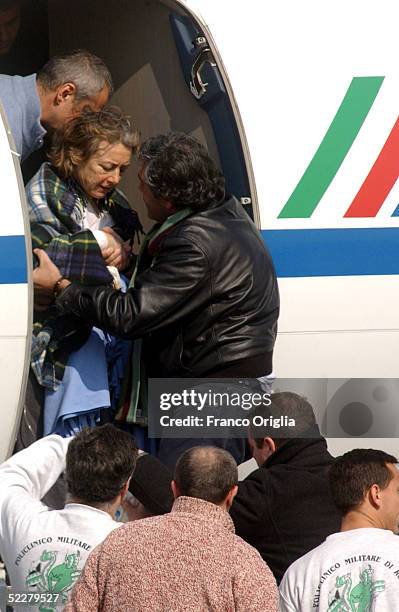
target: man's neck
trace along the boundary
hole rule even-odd
[[[115,514],[118,506],[111,502],[99,503],[98,504],[94,503],[89,503],[86,501],[73,497],[72,498],[68,498],[67,503],[74,503],[87,506],[95,509],[100,510],[106,513],[115,521]]]
[[[225,499],[223,502],[215,504],[215,505],[219,507],[224,511],[228,513],[231,506],[231,503],[227,503]]]
[[[373,511],[367,508],[360,508],[351,511],[342,519],[341,528],[341,532],[347,531],[355,529],[366,528],[372,528],[385,529],[383,522],[379,516]]]
[[[36,90],[40,103],[41,114],[40,115],[40,122],[44,127],[48,128],[48,113],[51,106],[50,97],[49,92],[45,90],[38,80],[36,80]]]

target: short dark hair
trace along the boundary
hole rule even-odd
[[[281,392],[270,394],[271,401],[270,405],[263,404],[251,410],[247,417],[250,419],[250,434],[258,448],[262,447],[264,437],[271,437],[275,442],[277,448],[290,439],[298,437],[317,437],[319,433],[313,409],[307,399],[293,392]],[[276,429],[271,426],[265,425],[254,425],[252,419],[257,416],[264,418],[277,418],[281,416],[286,416],[290,419],[295,419],[295,427],[283,427]]]
[[[115,499],[134,471],[137,457],[137,448],[132,436],[110,424],[106,424],[98,427],[84,429],[69,443],[66,459],[66,480],[69,494],[89,504],[101,504]]]
[[[361,504],[372,485],[376,484],[382,489],[386,488],[393,477],[388,468],[388,464],[394,464],[398,462],[395,457],[380,450],[368,449],[356,449],[346,453],[336,459],[329,469],[329,475],[330,487],[333,500],[336,506],[344,515],[357,507]]]
[[[150,188],[156,198],[161,198],[170,202],[178,209],[188,206],[197,211],[204,210],[214,202],[222,201],[225,196],[225,180],[221,172],[209,155],[205,147],[194,138],[183,133],[171,132],[166,135],[161,135],[147,139],[140,148],[139,159],[146,164],[143,179]]]
[[[38,82],[47,90],[54,90],[59,86],[65,83],[70,82],[76,86],[76,101],[93,97],[97,94],[105,87],[108,87],[110,97],[113,92],[113,84],[111,75],[103,60],[86,50],[80,49],[67,54],[54,56],[38,71],[37,78]]]
[[[238,472],[237,465],[230,453],[218,447],[197,446],[185,451],[178,460],[175,468],[174,479],[179,489],[181,495],[197,498],[216,504],[220,503],[225,499],[231,488],[237,484],[238,480]]]

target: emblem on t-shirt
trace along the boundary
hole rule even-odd
[[[25,582],[27,590],[33,590],[38,592],[53,593],[59,593],[60,597],[57,603],[52,604],[47,603],[39,608],[40,612],[52,612],[61,603],[66,603],[69,592],[80,575],[82,568],[78,568],[80,557],[79,551],[68,553],[65,555],[62,563],[57,564],[57,552],[44,550],[41,555],[39,560],[33,563],[26,578]]]
[[[385,580],[373,580],[373,576],[374,572],[371,566],[367,565],[362,567],[359,572],[359,578],[352,581],[352,575],[350,572],[336,577],[334,586],[329,592],[329,597],[328,601],[329,605],[327,612],[373,612],[374,608],[374,603],[379,593],[385,589]]]

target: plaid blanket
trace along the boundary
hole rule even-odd
[[[113,279],[102,257],[100,248],[92,232],[83,228],[87,198],[77,182],[72,179],[65,181],[60,179],[50,164],[45,163],[27,185],[26,189],[32,240],[32,248],[43,248],[60,270],[62,275],[72,281],[87,285],[112,284]],[[39,383],[51,389],[56,389],[61,382],[69,354],[82,346],[89,336],[91,327],[73,315],[59,315],[53,306],[44,313],[35,313],[32,347],[31,364]],[[125,240],[133,238],[143,232],[137,215],[130,207],[124,195],[116,189],[112,194],[98,203],[100,210],[110,214],[114,222],[113,229]]]

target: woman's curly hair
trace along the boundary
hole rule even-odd
[[[139,158],[145,165],[143,178],[156,198],[161,198],[170,202],[178,209],[187,206],[197,211],[204,210],[209,207],[212,203],[222,201],[225,196],[225,180],[221,172],[210,157],[205,147],[195,139],[183,133],[172,132],[168,134],[149,138],[142,146],[139,153]]]
[[[133,155],[139,148],[139,133],[131,124],[129,117],[123,114],[117,106],[110,106],[98,111],[86,110],[79,116],[68,122],[64,130],[55,134],[49,156],[50,161],[60,174],[61,178],[66,179],[73,176],[78,165],[88,160],[98,149],[101,143],[105,141],[111,144],[116,144],[120,143],[132,150]]]

